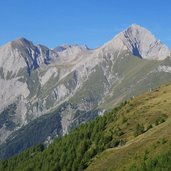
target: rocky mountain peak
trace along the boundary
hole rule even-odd
[[[148,30],[147,29],[135,24],[133,24],[127,29],[120,33],[117,37],[118,39],[119,37],[131,52],[134,55],[142,58],[145,59],[162,60],[166,58],[171,55],[171,52],[168,47],[155,38],[155,36]]]
[[[14,47],[20,46],[24,47],[33,46],[33,43],[30,41],[23,37],[19,38],[9,43]]]

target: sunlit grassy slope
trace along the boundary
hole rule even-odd
[[[86,170],[91,171],[112,170],[110,171],[137,170],[150,170],[148,171],[157,170],[170,170],[171,156],[171,85],[167,85],[146,93],[124,102],[118,107],[107,113],[103,117],[99,117],[93,121],[82,125],[71,133],[61,138],[57,138],[49,147],[45,149],[41,146],[37,146],[27,150],[19,155],[5,161],[0,161],[0,170],[7,171],[58,171],[62,170],[69,171]]]
[[[128,170],[132,171],[133,170],[171,170],[171,107],[171,85],[167,86],[164,86],[158,89],[153,92],[142,95],[132,100],[120,111],[120,115],[118,115],[118,119],[115,123],[110,125],[107,129],[109,130],[113,127],[119,126],[124,133],[121,137],[125,137],[127,142],[125,145],[114,148],[111,148],[106,150],[92,160],[92,162],[86,170],[89,171],[100,171],[109,170],[113,171],[115,170],[119,171]],[[135,125],[138,123],[144,125],[144,131],[138,136],[134,136],[132,131],[135,130]],[[124,124],[123,121],[123,117],[124,118]]]

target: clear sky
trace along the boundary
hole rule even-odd
[[[116,34],[134,23],[141,25],[151,30],[155,36],[171,48],[171,0],[0,0],[0,46],[7,42],[20,37],[24,37],[32,41],[37,44],[43,44],[51,48],[61,44],[86,44],[91,48],[97,47],[112,39]]]

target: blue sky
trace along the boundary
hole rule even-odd
[[[156,37],[166,44],[171,48],[171,1],[169,0],[118,0],[46,0],[1,0],[0,7],[0,45],[2,45],[9,41],[20,37],[24,37],[32,41],[37,44],[43,44],[51,48],[61,44],[87,44],[91,49],[99,46],[110,40],[115,35],[132,24],[135,23],[150,29]]]

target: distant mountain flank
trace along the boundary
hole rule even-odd
[[[57,136],[64,135],[74,128],[81,124],[93,119],[120,102],[127,99],[171,81],[171,52],[167,46],[163,44],[154,37],[151,32],[144,28],[134,24],[114,37],[113,39],[97,49],[90,49],[86,46],[74,45],[62,45],[55,48],[51,49],[43,45],[36,45],[24,38],[17,39],[0,47],[0,134],[0,154],[1,158],[7,158],[37,143],[43,143],[48,144]],[[48,129],[45,130],[44,125],[48,125]],[[42,136],[35,136],[38,134]]]

